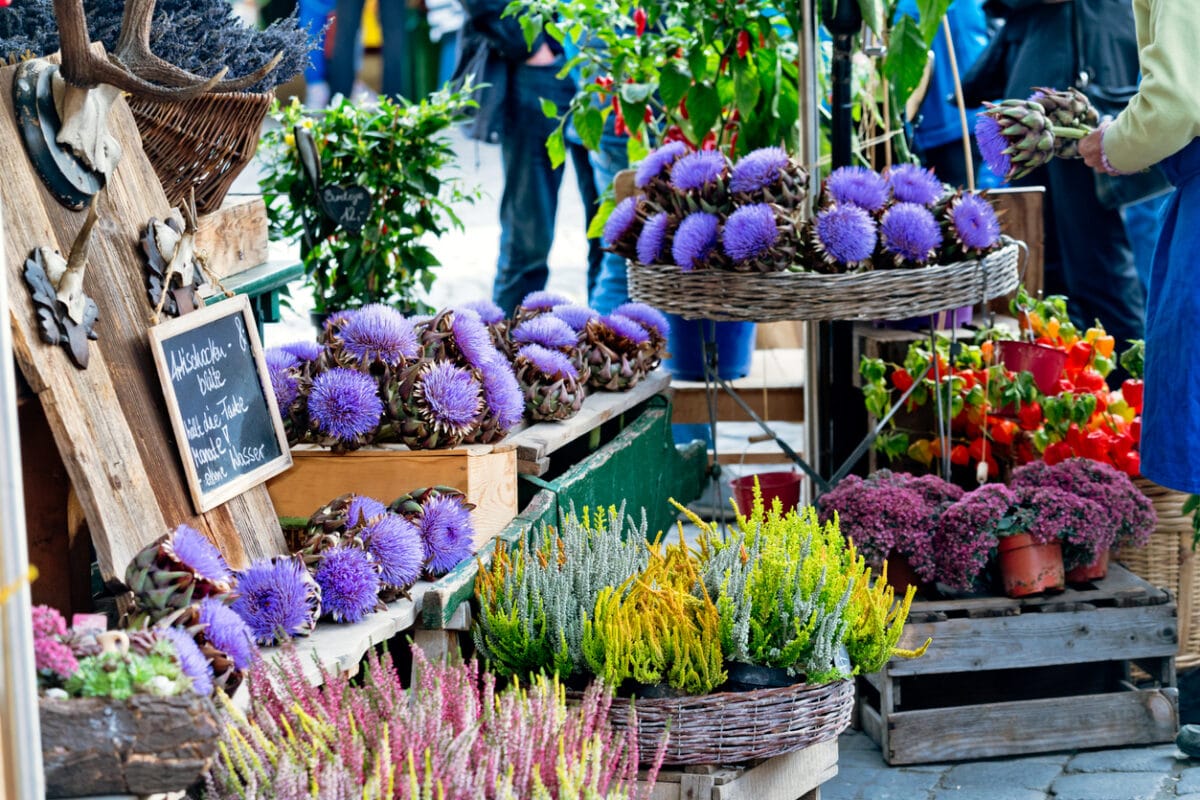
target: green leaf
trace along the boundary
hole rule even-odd
[[[677,66],[672,64],[663,69],[659,77],[659,93],[665,108],[672,112],[677,108],[680,102],[686,94],[691,84],[691,78]]]
[[[917,0],[919,16],[919,27],[927,46],[932,46],[933,41],[942,25],[942,20],[946,14],[951,0]]]
[[[734,105],[744,119],[750,118],[759,99],[761,89],[756,68],[753,61],[748,59],[735,59],[733,63],[734,83]]]
[[[701,140],[708,132],[712,131],[720,116],[721,107],[717,90],[707,83],[694,85],[688,92],[686,103],[689,119],[697,141]]]
[[[698,83],[704,81],[709,77],[708,60],[708,54],[706,49],[702,48],[697,48],[688,54],[688,65],[693,78]]]
[[[917,23],[911,16],[904,15],[893,28],[887,56],[884,63],[884,72],[894,86],[897,106],[903,106],[921,81],[929,55],[929,49]]]
[[[627,144],[627,159],[630,164],[636,164],[645,158],[649,153],[649,149],[646,144],[641,138],[635,137],[629,137]]]
[[[600,205],[589,226],[587,232],[587,238],[592,239],[598,238],[602,235],[604,227],[608,219],[616,205],[615,201],[611,199],[607,199]]]
[[[551,161],[552,166],[556,168],[562,165],[565,160],[565,144],[563,127],[559,125],[546,140],[546,149]]]
[[[556,104],[552,101],[546,98],[540,98],[540,103],[542,112],[547,119],[558,119],[558,110]]]
[[[589,105],[580,112],[576,113],[573,119],[576,130],[579,134],[584,145],[589,151],[594,151],[599,148],[604,126],[604,120],[600,111],[597,107]]]
[[[879,34],[886,33],[885,10],[883,0],[858,0],[858,4],[865,23],[871,30]]]
[[[625,83],[620,86],[619,95],[623,103],[633,104],[646,102],[654,92],[656,86],[652,83]]]
[[[529,14],[523,14],[518,18],[527,47],[531,49],[534,42],[541,32],[542,27],[536,18]]]

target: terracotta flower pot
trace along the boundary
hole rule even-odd
[[[1061,591],[1065,585],[1065,580],[1061,544],[1057,541],[1046,544],[1037,544],[1029,534],[1017,534],[999,539],[999,562],[1006,594],[1010,597],[1021,597],[1045,591]]]
[[[893,588],[897,598],[903,598],[910,586],[915,587],[917,596],[921,595],[925,584],[917,574],[910,564],[908,558],[903,554],[894,551],[886,558],[887,568],[887,583]]]
[[[1106,575],[1109,561],[1109,549],[1103,549],[1091,564],[1078,566],[1066,572],[1065,578],[1067,583],[1072,584],[1086,583],[1103,579]]]

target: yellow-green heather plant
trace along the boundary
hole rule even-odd
[[[932,640],[928,639],[918,648],[911,650],[901,649],[897,647],[916,589],[910,584],[903,599],[897,602],[893,587],[887,582],[887,562],[885,561],[878,579],[872,584],[870,580],[871,570],[864,565],[846,612],[848,626],[846,645],[856,672],[869,673],[879,671],[892,657],[915,658],[924,655]],[[859,556],[856,561],[861,565],[864,560]]]
[[[719,633],[721,618],[701,579],[698,563],[681,538],[680,543],[664,548],[660,544],[652,547],[647,569],[616,587],[607,587],[599,594],[592,617],[583,622],[583,651],[590,669],[612,687],[618,687],[628,679],[646,685],[664,683],[685,694],[707,694],[726,681]]]

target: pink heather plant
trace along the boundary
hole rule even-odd
[[[1001,530],[1011,517],[1018,500],[1011,490],[1001,484],[986,484],[964,495],[944,511],[940,518],[932,540],[932,549],[935,554],[938,581],[952,589],[966,592],[976,588],[977,580],[993,557]]]
[[[848,476],[819,499],[820,521],[825,522],[837,515],[840,531],[851,540],[872,569],[879,570],[884,560],[896,553],[906,557],[914,571],[924,580],[931,581],[935,578],[936,566],[930,543],[938,512],[924,497],[922,491],[901,486],[892,472],[884,470],[864,480],[856,476]]]
[[[562,684],[542,676],[529,685],[497,691],[492,675],[481,674],[477,664],[429,664],[416,647],[412,652],[420,678],[411,692],[405,690],[389,656],[369,653],[366,676],[353,684],[345,675],[325,674],[323,687],[308,685],[297,653],[288,649],[279,664],[259,663],[250,674],[251,708],[246,716],[226,701],[226,723],[219,757],[207,779],[208,797],[217,800],[252,797],[262,800],[310,799],[316,786],[321,798],[385,799],[466,798],[473,800],[628,800],[638,795],[638,748],[634,725],[619,733],[609,724],[610,695],[601,685],[590,687],[578,704],[567,705]],[[648,796],[665,748],[665,741],[649,771]]]
[[[1042,486],[1037,488],[1021,487],[1014,491],[1023,509],[1025,530],[1036,542],[1047,543],[1060,540],[1063,548],[1064,567],[1068,570],[1094,563],[1100,554],[1111,546],[1115,530],[1104,510],[1097,502],[1053,486]]]

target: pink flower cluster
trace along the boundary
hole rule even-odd
[[[67,635],[67,628],[65,620],[57,610],[42,604],[32,608],[32,623],[34,635],[34,651],[36,668],[43,679],[53,683],[65,680],[78,670],[78,663],[70,647],[61,640]]]
[[[1025,532],[1041,544],[1060,540],[1063,547],[1064,565],[1066,569],[1092,564],[1100,554],[1111,546],[1115,530],[1104,510],[1097,502],[1053,486],[1034,487],[1021,486],[1015,492],[1024,512]]]
[[[936,558],[938,580],[947,586],[958,591],[971,591],[992,557],[996,548],[1000,526],[1017,503],[1017,498],[1011,490],[1001,484],[986,484],[971,492],[967,493],[946,509],[939,519],[932,543]]]
[[[1157,523],[1157,517],[1152,503],[1132,482],[1126,474],[1105,463],[1086,458],[1071,458],[1052,465],[1037,460],[1015,470],[1011,483],[1014,489],[1041,487],[1052,487],[1094,502],[1104,511],[1101,527],[1111,528],[1107,541],[1114,547],[1140,547],[1146,544]]]

